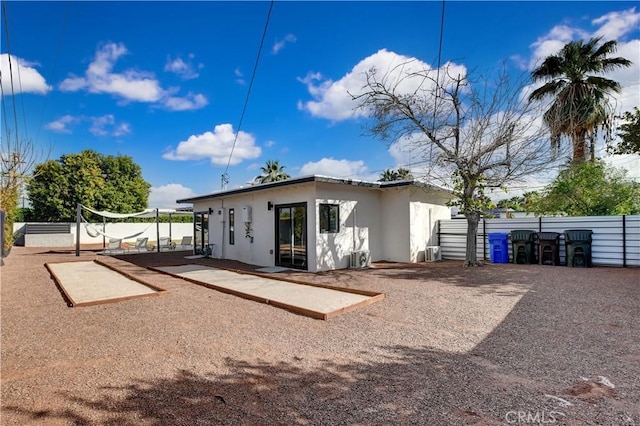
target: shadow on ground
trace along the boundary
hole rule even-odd
[[[185,369],[177,370],[174,376],[148,380],[132,380],[127,386],[113,386],[96,389],[93,400],[69,392],[60,394],[68,408],[59,410],[31,411],[23,407],[4,407],[33,421],[58,419],[76,425],[147,425],[238,424],[258,425],[271,424],[504,424],[509,412],[524,411],[559,417],[573,425],[588,422],[633,425],[638,412],[632,411],[638,397],[620,398],[616,391],[592,392],[605,387],[592,381],[586,382],[572,375],[573,371],[538,371],[539,377],[533,377],[525,373],[514,375],[512,368],[519,362],[520,352],[512,360],[506,352],[488,356],[482,346],[467,354],[450,353],[424,348],[395,346],[377,348],[375,361],[352,361],[345,363],[328,360],[314,363],[315,368],[308,369],[304,359],[293,358],[287,362],[272,363],[225,360],[226,374],[203,374]],[[570,402],[572,406],[565,406],[549,394]],[[634,391],[632,386],[621,392]]]

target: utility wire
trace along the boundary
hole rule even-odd
[[[253,70],[241,115],[236,132],[226,168],[222,176],[222,189],[224,189],[229,180],[227,173],[241,128],[253,85],[259,62],[262,50],[266,36],[272,10],[274,4],[274,0],[271,0],[259,47]]]
[[[61,49],[63,39],[66,32],[68,18],[71,2],[67,0],[65,12],[62,23],[62,28],[58,42],[56,48],[53,64],[51,75],[51,81],[55,81],[58,60]],[[39,124],[37,128],[36,140],[40,139],[39,138],[40,132],[43,127],[43,123],[50,95],[48,92],[45,97],[43,105]]]
[[[445,16],[445,0],[442,0],[440,29],[439,42],[437,65],[436,74],[436,81],[434,101],[433,119],[434,127],[435,132],[435,123],[437,111],[437,104],[439,88],[439,79],[441,63],[441,59],[443,42],[444,22]],[[431,174],[432,170],[433,152],[433,143],[434,142],[430,143],[429,162],[429,169],[428,174]]]
[[[7,53],[9,68],[11,87],[12,101],[13,113],[14,115],[16,143],[17,144],[19,143],[18,126],[17,112],[16,107],[14,86],[12,66],[10,45],[8,25],[8,21],[6,7],[6,0],[2,0],[2,9],[4,17],[6,38],[7,48]]]

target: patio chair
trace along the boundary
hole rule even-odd
[[[128,248],[128,252],[131,252],[140,253],[148,251],[148,237],[144,237],[140,238],[137,238],[136,242],[134,246]]]
[[[193,248],[192,240],[193,236],[183,236],[182,241],[178,244],[175,247],[176,250],[192,250]]]
[[[124,249],[122,246],[122,239],[110,238],[107,247],[106,246],[103,250],[103,254],[107,255],[118,254],[124,254]]]
[[[167,250],[173,250],[175,247],[174,243],[173,243],[169,237],[161,237],[160,236],[158,246],[159,244],[160,251]]]

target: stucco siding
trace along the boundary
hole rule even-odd
[[[307,202],[307,259],[309,266],[309,270],[315,270],[315,253],[309,249],[315,247],[315,218],[313,214],[314,196],[315,192],[312,183],[294,188],[290,187],[257,193],[241,194],[222,199],[217,199],[194,204],[194,211],[206,211],[210,208],[214,211],[209,220],[209,242],[215,245],[215,256],[261,266],[273,266],[275,262],[275,206],[280,205]],[[234,209],[235,223],[235,241],[233,245],[229,243],[229,209]],[[251,221],[248,225],[243,222],[242,209],[248,205],[251,209]],[[216,213],[220,208],[224,208],[224,221],[220,220]],[[269,201],[273,206],[272,210],[268,210]]]
[[[378,244],[382,247],[383,251],[380,260],[384,260],[402,262],[408,262],[410,258],[410,217],[408,192],[403,188],[384,189],[381,194],[381,200],[380,219],[381,223],[382,239]]]
[[[421,188],[412,188],[406,190],[409,191],[410,209],[410,236],[409,240],[410,248],[410,262],[420,262],[425,260],[425,247],[428,245],[435,245],[437,241],[436,229],[438,220],[450,219],[450,208],[443,205],[450,198],[444,193],[438,193],[425,190]]]
[[[380,230],[380,204],[379,191],[368,188],[348,187],[340,185],[321,183],[317,185],[315,208],[316,225],[315,230],[317,237],[316,249],[319,271],[343,268],[349,267],[349,256],[352,251],[364,250],[369,251],[373,261],[382,259],[383,247],[379,244],[372,244],[372,241],[379,242],[383,236]],[[319,216],[319,205],[324,203],[340,205],[340,220],[339,233],[320,233]]]
[[[371,184],[361,185],[355,182],[313,180],[292,185],[278,185],[253,191],[235,190],[228,194],[216,194],[210,199],[193,199],[194,213],[212,211],[209,221],[209,243],[215,245],[214,256],[262,266],[272,266],[277,264],[276,217],[277,206],[306,203],[307,259],[306,268],[311,272],[324,271],[349,267],[350,254],[354,251],[369,251],[372,261],[416,262],[424,260],[424,250],[427,244],[433,244],[436,220],[449,218],[449,208],[444,206],[446,194],[405,184],[392,185],[382,188]],[[339,205],[339,227],[337,232],[320,232],[319,216],[321,203]],[[229,209],[235,209],[235,244],[229,244]],[[246,206],[251,208],[251,222],[243,223],[242,209]],[[225,214],[221,217],[216,214],[222,207]]]

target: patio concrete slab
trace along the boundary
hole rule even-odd
[[[99,263],[92,261],[86,262],[49,263],[45,265],[49,270],[57,284],[65,296],[70,306],[85,306],[131,299],[145,296],[156,295],[162,290],[134,280]]]
[[[157,267],[153,269],[228,293],[280,307],[315,318],[326,319],[375,302],[384,298],[384,294],[350,289],[344,289],[314,285],[308,283],[296,282],[267,278],[263,276],[236,272],[194,264],[174,266]]]

